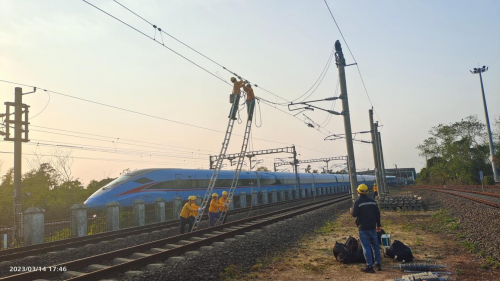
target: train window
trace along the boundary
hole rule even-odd
[[[150,179],[145,177],[141,177],[143,178],[140,178],[134,181],[135,182],[140,184],[144,184],[154,181]]]
[[[127,181],[132,177],[128,175],[123,175],[114,180],[103,187],[102,186],[102,190],[109,190]]]

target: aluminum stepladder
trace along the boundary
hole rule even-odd
[[[238,104],[241,96],[241,92],[238,88],[238,91],[234,98],[229,116],[229,120],[221,150],[218,157],[206,192],[203,198],[201,206],[200,205],[201,210],[196,217],[193,226],[193,231],[197,228],[201,222],[202,216],[207,206],[210,202],[212,198],[213,189],[219,174],[222,167],[223,160],[226,154],[227,149],[229,144],[234,124],[235,119],[232,118],[236,116],[238,109]]]
[[[248,119],[248,116],[245,131],[243,142],[240,154],[239,154],[237,166],[235,170],[231,187],[228,193],[228,203],[231,203],[239,178],[244,161],[244,159],[247,149],[249,141],[252,123],[252,119]],[[217,226],[223,223],[225,218],[227,214],[227,208],[225,211],[221,211],[220,217],[216,223]],[[249,115],[251,116],[254,114],[252,113]]]

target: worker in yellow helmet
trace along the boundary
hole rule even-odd
[[[209,210],[209,227],[213,227],[215,224],[216,220],[220,218],[219,208],[224,205],[219,203],[218,195],[217,193],[213,193],[212,195],[212,199],[210,203]]]
[[[231,108],[229,116],[230,119],[237,120],[236,115],[238,111],[238,108],[240,96],[240,89],[245,83],[239,76],[240,80],[238,81],[235,77],[231,77],[231,81],[233,84],[233,91],[231,95],[234,96],[235,102]]]
[[[356,224],[358,228],[360,240],[362,245],[363,251],[367,266],[361,271],[368,273],[375,273],[374,267],[381,272],[381,258],[377,234],[381,229],[380,212],[375,200],[368,197],[368,187],[364,184],[360,184],[357,189],[357,193],[359,197],[354,203],[352,208],[350,210],[352,216],[356,218]],[[373,247],[375,262],[373,262],[372,249]]]
[[[185,232],[185,225],[188,224],[189,226],[188,232],[192,231],[193,225],[196,217],[201,209],[200,207],[195,204],[196,198],[196,196],[189,196],[188,201],[183,207],[180,213],[180,234],[184,234]]]
[[[223,190],[222,195],[219,199],[219,204],[221,205],[218,209],[222,212],[226,211],[226,214],[224,218],[222,224],[226,223],[228,215],[228,212],[230,201],[228,198],[228,194],[225,190],[224,192]]]
[[[373,196],[374,200],[378,195],[378,188],[376,182],[373,186],[373,192],[374,192]]]
[[[232,94],[238,94],[239,89],[244,86],[244,81],[240,78],[239,82],[235,77],[231,77],[231,81],[233,84],[233,90]]]

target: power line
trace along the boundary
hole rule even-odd
[[[114,16],[107,12],[92,4],[85,0],[81,0],[83,1],[91,6],[104,13],[118,21],[122,23],[136,31],[148,38],[159,44],[183,58],[191,63],[196,66],[215,77],[216,78],[229,85],[229,86],[233,86],[227,82],[219,77],[215,74],[202,67],[191,60],[172,49],[167,46],[163,43],[161,43],[148,35],[127,23]]]
[[[67,94],[37,87],[38,89],[42,89],[51,93],[82,101],[94,104],[119,110],[136,114],[157,119],[161,120],[175,123],[192,127],[206,130],[221,133],[225,133],[225,131],[218,130],[195,125],[177,121],[140,112],[119,107],[90,100],[77,97]],[[31,87],[36,87],[34,86],[15,82],[3,80],[0,79],[0,82],[10,83],[11,84],[24,86]],[[256,140],[280,144],[290,144],[283,142],[268,140],[259,138],[253,138]],[[232,135],[243,137],[242,135],[234,134]]]
[[[94,145],[72,143],[62,142],[56,142],[34,139],[30,140],[34,142],[31,142],[26,145],[47,146],[65,148],[79,150],[93,151],[98,152],[118,154],[132,155],[141,156],[146,156],[162,158],[173,158],[202,159],[200,158],[196,158],[189,154],[186,155],[166,154],[162,152],[146,151],[126,149],[119,149],[111,147],[93,146]]]
[[[335,24],[341,35],[352,57],[356,64],[357,69],[361,79],[362,83],[364,87],[365,92],[368,98],[370,105],[374,108],[370,97],[369,95],[360,70],[359,65],[352,52],[347,42],[344,37],[342,32],[332,12],[329,7],[328,3],[324,0],[325,3],[330,13],[333,20],[334,20]],[[375,113],[379,119],[379,120],[382,124],[382,121],[375,110],[374,111]]]
[[[143,144],[147,144],[163,146],[170,147],[185,149],[191,150],[204,151],[212,153],[215,153],[212,151],[205,150],[194,148],[185,147],[179,146],[169,145],[165,144],[148,142],[129,139],[115,137],[102,135],[93,134],[75,131],[66,130],[54,128],[35,125],[30,125],[31,127],[40,128],[58,131],[74,133],[84,135],[99,137],[107,138],[112,139],[123,144],[128,144],[126,143],[121,143],[121,141],[126,141]],[[106,142],[114,142],[110,140]],[[138,145],[132,145],[135,146],[140,146]],[[156,147],[151,147],[154,148],[158,148]],[[105,141],[107,140],[103,140],[101,141]]]
[[[99,158],[98,158],[78,157],[73,156],[70,158],[79,159],[90,160],[109,161],[119,162],[136,163],[149,163],[160,164],[164,164],[166,163],[158,162],[145,161],[135,160],[113,159]],[[34,154],[24,153],[21,155],[31,156],[50,157],[57,157],[57,155],[38,154]],[[14,154],[14,152],[10,152],[0,151],[1,154]]]

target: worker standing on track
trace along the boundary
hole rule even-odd
[[[377,184],[374,184],[373,187],[373,194],[374,192],[373,197],[374,200],[378,195],[378,189]]]
[[[193,226],[195,219],[196,215],[197,216],[200,209],[195,203],[196,199],[196,196],[189,196],[188,201],[183,207],[180,213],[180,234],[184,234],[185,232],[185,225],[187,224],[189,225],[188,232],[192,231]]]
[[[247,106],[248,120],[252,120],[254,108],[255,106],[255,96],[252,88],[250,84],[249,83],[244,86],[243,85],[243,90],[246,92],[247,96],[247,102],[246,100]]]
[[[231,109],[230,114],[228,118],[230,118],[234,120],[237,120],[236,115],[238,111],[239,102],[240,94],[240,88],[244,86],[245,82],[240,78],[239,82],[235,77],[231,77],[231,81],[233,84],[233,91],[231,95],[233,95],[236,100],[236,102],[232,105],[234,105]]]
[[[209,227],[211,227],[215,226],[215,222],[220,218],[220,213],[218,212],[219,208],[224,206],[224,204],[220,204],[219,201],[217,192],[212,194],[212,199],[210,203],[209,212]]]
[[[228,211],[230,201],[228,198],[228,193],[225,191],[222,192],[222,197],[219,198],[219,204],[221,204],[221,207],[220,205],[219,209],[221,212],[226,211]],[[226,223],[228,216],[228,212],[226,212],[226,214],[223,220],[222,224]]]
[[[354,202],[353,206],[350,210],[352,216],[356,218],[356,224],[359,230],[359,236],[363,249],[363,253],[367,264],[366,268],[362,269],[363,272],[374,273],[374,265],[377,270],[381,271],[381,258],[377,233],[381,230],[380,213],[376,201],[368,197],[368,188],[364,183],[358,186],[357,191],[359,198]],[[375,257],[375,262],[373,262],[372,249]]]

